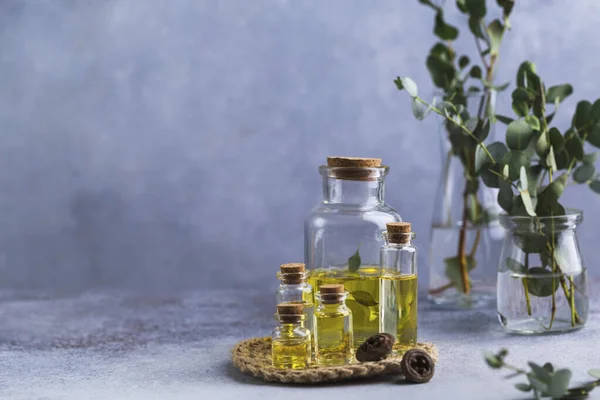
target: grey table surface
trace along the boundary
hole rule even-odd
[[[489,369],[482,360],[482,351],[510,348],[510,361],[521,366],[530,360],[572,367],[575,380],[585,380],[587,368],[600,367],[600,318],[600,302],[594,301],[588,325],[576,333],[538,337],[509,336],[500,329],[493,309],[460,312],[434,310],[422,299],[419,317],[420,340],[436,343],[440,355],[434,379],[425,385],[408,385],[393,377],[369,382],[303,387],[268,384],[238,372],[231,363],[230,350],[237,341],[245,338],[269,335],[273,322],[273,297],[264,293],[229,290],[213,290],[168,294],[145,294],[128,292],[90,291],[81,293],[57,294],[30,292],[0,291],[0,399],[114,399],[135,400],[171,399],[175,400],[280,398],[288,400],[309,398],[378,399],[527,399],[512,386],[519,380],[505,381],[502,373]],[[589,398],[600,399],[600,390]]]

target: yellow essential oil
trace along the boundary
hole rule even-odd
[[[305,317],[302,303],[282,303],[277,306],[277,318],[280,324],[273,330],[272,341],[272,363],[275,368],[282,369],[302,369],[306,368],[310,365],[312,349],[312,336],[310,331],[305,327],[303,322]]]
[[[406,222],[387,223],[386,241],[381,250],[381,290],[380,294],[381,332],[397,335],[395,348],[400,350],[412,347],[417,343],[418,309],[417,260],[417,249],[411,242],[415,235],[411,230],[411,224]]]
[[[382,332],[392,333],[396,335],[396,347],[414,347],[417,342],[417,324],[418,288],[416,275],[397,275],[386,273],[381,280],[381,310]]]
[[[353,331],[352,313],[344,303],[344,301],[347,295],[344,291],[344,286],[337,284],[327,284],[321,286],[320,290],[317,294],[318,305],[314,313],[315,325],[315,335],[314,339],[315,347],[314,351],[315,355],[315,362],[319,365],[344,365],[352,362],[354,358]]]
[[[379,303],[380,293],[380,267],[376,266],[362,266],[356,272],[351,272],[347,266],[339,268],[324,268],[311,271],[309,278],[309,282],[314,289],[315,293],[324,285],[329,284],[341,284],[348,293],[345,304],[350,309],[352,316],[352,325],[354,336],[354,347],[357,348],[365,340],[380,331],[380,317]]]

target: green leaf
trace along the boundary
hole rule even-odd
[[[359,253],[359,249],[357,249],[357,250],[348,260],[348,268],[350,272],[356,272],[360,268],[361,262],[361,258]]]
[[[418,96],[418,88],[416,83],[409,77],[402,77],[400,79],[402,86],[408,93],[411,97],[414,97]]]
[[[554,171],[558,170],[558,168],[556,160],[554,153],[553,146],[551,146],[547,156],[546,159],[546,165]]]
[[[458,37],[458,33],[459,33],[458,29],[453,26],[448,24],[444,21],[442,9],[439,9],[436,14],[434,30],[434,34],[443,40],[454,40]]]
[[[376,306],[379,304],[372,296],[371,294],[365,291],[353,291],[349,294],[351,294],[355,301],[362,305],[367,307]]]
[[[454,79],[456,74],[454,67],[451,63],[439,57],[434,55],[430,55],[427,59],[426,64],[435,85],[440,88],[445,89],[449,86]]]
[[[503,13],[505,17],[509,16],[514,6],[515,2],[515,0],[497,0],[497,4],[501,7],[503,8]]]
[[[500,142],[493,142],[487,146],[488,151],[493,157],[495,162],[499,162],[508,151],[504,143]],[[475,157],[475,170],[478,171],[482,168],[482,166],[491,162],[487,154],[482,150],[481,146],[478,146],[476,150]]]
[[[564,138],[561,133],[557,128],[554,127],[549,130],[550,142],[550,143],[554,149],[555,154],[563,150],[565,141],[564,142]]]
[[[527,103],[523,101],[513,101],[512,104],[512,108],[516,115],[520,117],[525,117],[529,112],[529,107]]]
[[[552,271],[540,267],[533,267],[528,270],[528,275],[533,275],[528,278],[528,290],[531,295],[538,297],[546,297],[552,295],[560,286],[558,277],[552,277]],[[538,366],[539,369],[533,370],[540,381],[542,376],[550,376],[548,371]],[[548,382],[545,379],[544,382]]]
[[[460,57],[458,63],[460,68],[462,69],[466,67],[469,64],[470,60],[468,56],[464,55]]]
[[[594,180],[596,181],[591,181],[589,184],[590,189],[595,192],[599,194],[600,194],[600,180]]]
[[[574,181],[575,181],[579,183],[584,183],[591,179],[594,175],[595,171],[595,166],[592,164],[582,164],[574,171],[573,176]]]
[[[484,37],[483,32],[481,28],[480,19],[472,17],[469,17],[468,23],[469,25],[470,30],[476,38],[484,39]]]
[[[594,146],[598,148],[600,148],[600,125],[596,124],[587,132],[588,134],[587,139],[586,137],[587,142]]]
[[[486,164],[486,167],[482,168],[479,172],[480,177],[486,186],[492,188],[499,188],[499,179],[497,175],[492,172],[493,171],[498,172],[498,165]]]
[[[497,198],[498,204],[509,214],[513,206],[514,199],[514,195],[512,189],[511,183],[505,181],[504,179],[498,178],[499,191]]]
[[[590,117],[592,121],[593,124],[600,122],[600,98],[593,103],[593,104],[590,110]]]
[[[538,199],[536,210],[539,215],[546,215],[550,213],[555,207],[558,201],[564,190],[567,180],[567,174],[562,174],[551,183],[545,187],[543,191],[539,194]]]
[[[554,372],[554,366],[552,365],[553,364],[548,362],[543,365],[543,367],[544,369],[549,372],[552,373]]]
[[[585,154],[582,161],[587,164],[594,164],[597,159],[597,154],[599,153],[587,153],[589,154]]]
[[[545,393],[547,389],[547,384],[541,381],[533,375],[528,373],[527,377],[533,389],[539,393]],[[535,398],[540,399],[539,395]]]
[[[539,119],[536,116],[532,115],[527,115],[525,119],[526,123],[530,126],[531,129],[535,131],[539,131],[541,126],[540,123]]]
[[[504,361],[499,357],[495,354],[491,353],[493,352],[486,351],[485,353],[484,351],[484,357],[486,362],[490,368],[495,369],[500,369],[504,365]]]
[[[506,116],[496,114],[496,119],[503,123],[508,125],[509,124],[515,120]]]
[[[569,84],[564,84],[560,85],[553,86],[548,89],[546,93],[546,101],[549,103],[559,104],[561,102],[567,97],[573,93],[573,87]]]
[[[448,46],[443,43],[439,42],[437,42],[430,50],[429,54],[430,56],[434,56],[439,58],[443,61],[450,63],[452,63],[453,59],[453,56],[451,51]]]
[[[515,383],[515,388],[516,388],[521,391],[526,392],[528,392],[532,390],[532,386],[524,383],[517,383],[516,385]]]
[[[540,253],[547,248],[547,239],[545,235],[541,233],[537,232],[522,232],[515,235],[515,242],[517,246],[527,253]],[[521,215],[525,216],[527,215],[525,211],[518,214],[513,210],[510,214],[517,215]],[[529,225],[524,228],[528,229]]]
[[[581,139],[578,135],[571,135],[565,142],[564,146],[568,153],[571,159],[574,158],[578,160],[578,161],[582,161],[584,156],[584,150],[583,143]]]
[[[567,369],[560,369],[555,372],[551,380],[548,385],[547,393],[554,398],[557,399],[561,397],[566,394],[571,377],[571,371]]]
[[[486,0],[465,0],[465,6],[469,15],[474,18],[481,19],[485,17],[486,13]]]
[[[578,130],[582,130],[588,123],[590,119],[592,105],[589,101],[583,100],[585,101],[581,101],[577,104],[576,111],[574,115],[572,123]]]
[[[466,4],[466,0],[456,0],[456,3],[457,7],[461,12],[465,13],[469,12],[468,11]]]
[[[515,101],[520,101],[525,102],[529,104],[534,100],[536,93],[530,89],[529,89],[522,87],[518,87],[513,90],[511,96],[514,102]]]
[[[471,67],[469,74],[472,78],[481,78],[482,76],[482,72],[480,67],[476,65]]]
[[[517,120],[510,123],[507,128],[506,137],[506,143],[508,147],[512,150],[525,150],[528,146],[533,136],[533,131],[529,125],[525,121],[521,120]]]
[[[534,376],[539,380],[544,383],[548,383],[551,381],[552,377],[549,371],[535,363],[531,362],[528,362],[528,364],[531,369]]]
[[[600,369],[590,369],[588,372],[589,375],[597,379],[600,379]]]
[[[459,256],[444,259],[445,267],[445,274],[452,283],[458,288],[462,288],[462,278],[460,270],[460,265]],[[476,264],[476,260],[471,256],[467,256],[466,261],[467,271],[470,271],[475,268]]]
[[[530,163],[530,158],[527,152],[523,151],[515,150],[511,150],[505,154],[502,158],[502,164],[509,165],[509,177],[512,182],[519,179],[520,170],[522,166],[527,167]]]
[[[498,56],[499,50],[502,40],[505,28],[498,19],[494,20],[488,25],[487,30],[488,36],[490,40],[490,51],[493,56]],[[483,3],[485,6],[485,1]]]
[[[423,120],[427,114],[429,110],[429,108],[423,104],[415,97],[412,98],[411,106],[414,117],[419,120]]]
[[[561,152],[557,153],[555,153],[555,158],[557,167],[559,170],[564,169],[566,169],[569,165],[570,161],[570,157],[568,153],[564,148]]]
[[[517,86],[522,87],[526,87],[528,82],[528,77],[532,75],[532,74],[536,74],[536,69],[535,64],[529,61],[524,61],[526,62],[521,63],[518,69],[517,74],[516,80],[517,82]]]
[[[517,261],[511,258],[506,258],[505,262],[507,270],[509,270],[515,273],[520,274],[524,274],[527,272],[527,268],[524,265]]]

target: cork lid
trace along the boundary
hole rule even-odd
[[[410,233],[411,231],[411,223],[409,222],[392,222],[386,224],[388,233]]]
[[[303,273],[305,270],[305,264],[303,263],[286,263],[280,265],[280,269],[281,273],[287,274],[290,273]]]
[[[387,234],[389,242],[394,243],[401,244],[410,242],[412,236],[411,227],[411,223],[407,222],[393,222],[386,224],[387,228]]]
[[[340,294],[344,293],[344,286],[341,284],[327,284],[319,286],[319,289],[322,295],[329,294]]]
[[[302,315],[303,313],[304,305],[301,303],[282,303],[278,305],[277,306],[277,313],[280,315],[286,315],[290,316],[297,315]]]
[[[329,156],[327,159],[327,165],[330,167],[338,167],[361,168],[374,168],[381,167],[382,159],[376,158],[370,158],[348,157],[340,157]]]

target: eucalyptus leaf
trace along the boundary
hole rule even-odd
[[[496,114],[496,119],[503,123],[508,125],[509,124],[515,120],[506,116]]]
[[[460,288],[462,287],[462,276],[461,274],[459,256],[444,259],[445,267],[445,274],[449,280],[453,283],[455,287]],[[470,256],[466,256],[466,260],[467,272],[474,269],[476,265],[476,260]]]
[[[372,296],[371,294],[365,291],[353,291],[349,294],[351,294],[355,301],[362,305],[367,307],[376,306],[379,304]]]
[[[592,104],[586,100],[578,102],[576,107],[576,111],[573,117],[572,125],[579,130],[585,127],[590,119]]]
[[[482,77],[482,71],[480,67],[476,65],[474,66],[472,66],[469,72],[469,74],[472,78],[476,78],[477,79]]]
[[[536,214],[532,200],[528,191],[527,190],[519,192],[521,193],[521,198],[526,211],[529,216],[536,216]]]
[[[469,64],[470,60],[468,56],[464,55],[460,57],[458,63],[460,68],[463,69]]]
[[[486,0],[465,0],[465,6],[470,16],[474,18],[481,19],[485,17],[486,13]]]
[[[497,198],[498,204],[509,214],[513,206],[514,199],[514,195],[513,193],[511,184],[502,179],[498,179],[499,190]]]
[[[469,12],[468,11],[466,4],[466,0],[456,0],[456,3],[457,7],[461,12],[465,13]]]
[[[431,77],[433,81],[436,86],[443,89],[449,86],[454,79],[456,74],[455,68],[450,62],[443,59],[439,57],[434,55],[427,56],[426,65],[430,73]]]
[[[552,86],[548,89],[546,93],[546,101],[549,103],[553,103],[557,104],[563,101],[567,97],[573,93],[573,87],[569,84],[563,84],[561,85]]]
[[[580,139],[578,135],[571,135],[565,142],[564,146],[568,153],[571,159],[574,158],[577,160],[582,161],[584,156],[584,148],[582,140]]]
[[[551,380],[548,385],[547,393],[553,398],[559,398],[563,396],[567,393],[568,386],[571,378],[571,371],[567,369],[561,369],[556,371],[553,375]]]
[[[516,385],[515,383],[515,388],[516,388],[521,391],[526,392],[528,392],[532,390],[532,386],[528,384],[522,383],[517,383]]]
[[[542,158],[546,156],[550,150],[550,145],[551,147],[548,137],[549,136],[545,134],[541,134],[538,139],[535,148],[536,154]]]
[[[598,153],[587,153],[589,154],[585,154],[582,161],[587,164],[594,164],[597,159],[597,157]]]
[[[522,87],[527,87],[529,77],[536,75],[536,68],[535,64],[530,61],[525,61],[521,63],[517,71],[517,75],[516,79],[517,83],[517,86]]]
[[[525,120],[532,130],[537,131],[539,131],[541,126],[540,123],[539,119],[535,116],[533,115],[529,115],[527,116],[526,116]]]
[[[479,172],[480,177],[486,186],[492,188],[499,188],[499,180],[497,175],[493,171],[498,172],[498,164],[494,165],[486,164],[486,166],[482,168]]]
[[[540,253],[544,251],[547,247],[548,238],[544,234],[537,232],[522,232],[515,235],[515,242],[524,252],[529,253]],[[511,211],[511,215],[515,215],[514,211]]]
[[[423,120],[428,113],[430,109],[425,105],[419,101],[416,97],[413,97],[411,102],[411,106],[414,117],[419,120]]]
[[[507,269],[517,274],[524,274],[527,272],[527,268],[524,265],[517,261],[511,258],[506,258],[505,264]]]
[[[539,393],[545,393],[547,389],[547,384],[539,380],[535,375],[529,374],[528,373],[527,377],[533,389]],[[536,396],[537,400],[541,397]]]
[[[361,258],[359,253],[359,249],[357,249],[355,253],[348,259],[348,268],[350,272],[357,272],[361,265]]]
[[[553,127],[549,130],[550,142],[550,143],[554,148],[554,150],[555,154],[563,150],[565,141],[564,142],[564,138],[561,133],[557,128]]]
[[[538,297],[548,297],[560,287],[559,278],[552,276],[552,272],[542,267],[533,267],[528,270],[528,275],[532,275],[528,279],[528,290],[531,295]],[[551,378],[549,372],[538,366],[535,368],[530,364],[538,379],[542,380],[543,377],[547,376],[549,380],[543,380],[544,382],[548,382]]]
[[[588,372],[589,375],[597,379],[600,379],[600,369],[590,369]]]
[[[569,165],[570,161],[570,157],[568,152],[564,149],[563,150],[559,152],[554,154],[555,155],[555,159],[556,165],[558,170],[566,169]]]
[[[547,156],[546,159],[546,165],[554,171],[558,170],[558,168],[556,160],[554,153],[554,148],[555,147],[551,146]]]
[[[521,167],[523,166],[527,167],[531,161],[529,156],[527,152],[518,150],[511,150],[506,153],[502,158],[502,163],[509,166],[509,177],[511,181],[519,180],[519,175]]]
[[[600,122],[600,99],[597,99],[593,104],[590,110],[590,116],[591,122],[595,124],[596,123]]]
[[[493,157],[495,162],[499,162],[502,158],[508,151],[507,147],[501,142],[493,142],[487,146],[488,151]],[[487,155],[479,145],[476,150],[475,157],[475,171],[478,172],[483,166],[492,162]]]
[[[508,147],[512,150],[525,150],[528,146],[533,136],[533,131],[529,125],[525,121],[521,120],[517,120],[510,123],[507,128],[506,137],[506,143]]]
[[[418,88],[416,83],[409,77],[404,77],[400,78],[402,85],[402,86],[408,93],[411,97],[415,97],[418,96]]]
[[[439,9],[436,14],[434,30],[434,34],[443,40],[455,40],[458,36],[459,32],[458,29],[453,26],[448,24],[444,21],[442,9]]]
[[[551,373],[555,372],[554,371],[554,367],[552,363],[546,362],[542,367],[547,371]]]
[[[501,368],[504,364],[504,362],[501,357],[496,356],[498,355],[492,353],[492,352],[488,351],[484,352],[484,358],[486,362],[490,368],[497,369]]]
[[[553,210],[564,190],[568,176],[566,174],[562,174],[551,183],[547,186],[544,189],[538,196],[538,201],[536,209],[538,215],[547,215]]]
[[[573,180],[579,183],[584,183],[591,179],[594,175],[595,171],[595,166],[592,164],[581,164],[573,173]]]
[[[480,19],[470,16],[472,17],[469,17],[468,23],[470,30],[476,38],[484,39],[483,30],[482,32]]]
[[[491,22],[487,27],[487,31],[490,42],[490,51],[493,56],[497,56],[499,52],[500,44],[501,44],[505,28],[500,21],[496,19]]]
[[[599,194],[600,194],[600,180],[594,180],[589,183],[589,186],[591,190]]]
[[[519,116],[520,117],[525,117],[529,112],[529,106],[527,102],[523,101],[517,101],[513,100],[512,104],[512,108],[515,114]]]
[[[513,101],[517,101],[526,102],[527,104],[531,104],[535,98],[536,94],[536,92],[530,89],[529,89],[522,87],[518,87],[513,90],[513,91],[511,95]]]

